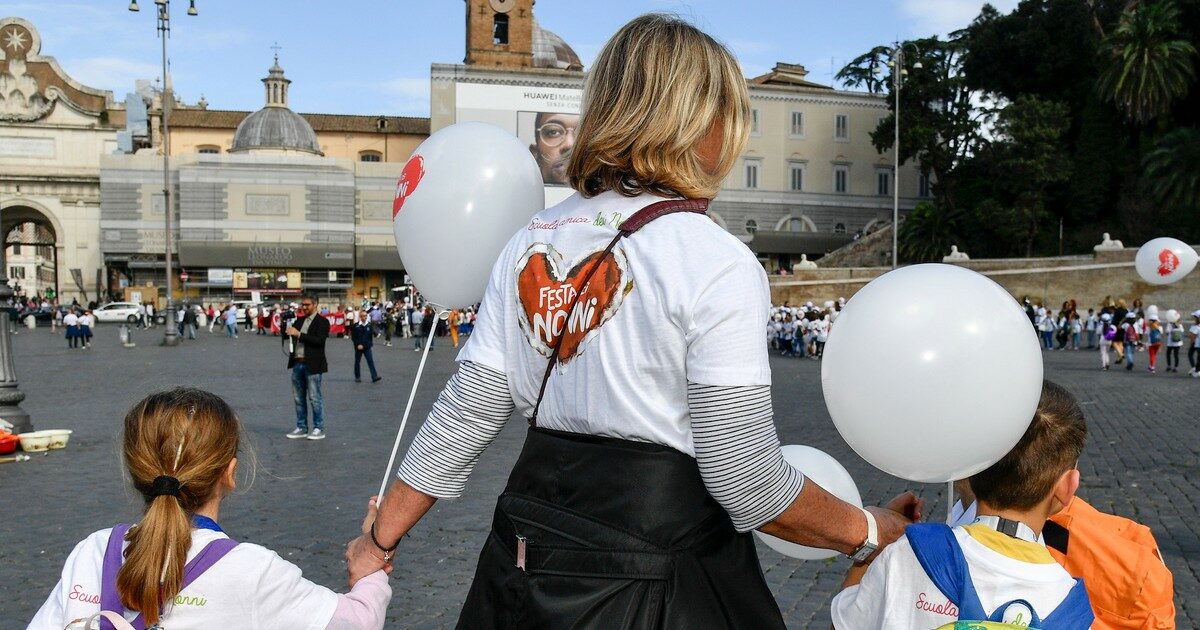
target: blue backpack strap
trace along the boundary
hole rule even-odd
[[[1095,617],[1082,579],[1076,578],[1075,584],[1057,608],[1042,620],[1043,627],[1056,630],[1087,630],[1094,622]]]
[[[1028,620],[1023,620],[1023,625],[1032,628],[1055,628],[1050,626],[1045,626],[1043,621],[1037,614],[1032,604],[1024,599],[1017,599],[1008,602],[998,607],[986,621],[1000,623],[1004,623],[1004,615],[1008,608],[1013,605],[1020,605],[1026,608],[1030,612],[1031,618]]]
[[[937,587],[959,610],[959,619],[984,620],[987,616],[973,585],[965,558],[951,528],[943,523],[922,523],[910,525],[906,528],[906,535],[918,561],[927,575]]]

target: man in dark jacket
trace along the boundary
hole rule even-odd
[[[305,295],[301,302],[295,318],[286,329],[292,349],[288,363],[292,373],[293,398],[296,412],[296,428],[285,436],[291,439],[306,438],[312,440],[325,439],[322,394],[320,389],[322,374],[328,371],[325,350],[325,344],[329,334],[329,322],[316,311],[317,299],[314,295]],[[307,411],[310,404],[312,408],[313,430],[308,429]]]
[[[361,373],[360,368],[361,360],[365,357],[373,383],[382,380],[382,377],[378,376],[373,359],[372,351],[374,334],[373,327],[368,311],[358,310],[358,319],[351,327],[350,337],[355,349],[354,377],[356,382],[361,382]]]

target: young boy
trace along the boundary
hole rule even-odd
[[[854,565],[830,607],[834,627],[858,630],[878,628],[935,628],[958,621],[989,621],[1041,628],[1086,629],[1094,618],[1081,581],[1074,580],[1048,553],[1041,535],[1047,519],[1069,502],[1080,484],[1076,465],[1088,434],[1083,414],[1076,400],[1062,387],[1045,380],[1040,401],[1031,424],[1017,445],[999,462],[970,478],[978,515],[973,524],[951,529],[941,524],[910,525],[907,534],[882,551],[870,565]]]

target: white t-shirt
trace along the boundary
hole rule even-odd
[[[528,417],[532,412],[554,341],[562,330],[569,332],[561,352],[564,359],[551,376],[537,421],[546,428],[662,444],[694,456],[687,399],[687,382],[725,386],[766,386],[771,382],[767,351],[760,336],[771,308],[766,274],[750,249],[703,214],[677,213],[659,218],[618,243],[591,280],[575,309],[568,313],[578,283],[590,265],[581,265],[589,256],[601,254],[618,231],[613,224],[662,199],[648,194],[629,199],[609,191],[588,200],[576,194],[537,215],[509,241],[492,271],[473,334],[457,358],[505,372],[516,408]]]
[[[66,326],[74,326],[79,324],[79,317],[73,313],[69,313],[63,317],[63,324]]]
[[[200,576],[179,594],[163,625],[172,630],[211,628],[308,628],[318,630],[326,628],[338,604],[337,594],[302,577],[301,569],[270,550],[258,545],[241,543]],[[76,545],[64,565],[61,578],[29,625],[29,630],[61,630],[70,622],[99,612],[100,592],[103,561],[111,529],[106,529],[94,533]],[[194,529],[187,560],[191,561],[209,542],[219,538],[228,538],[225,534],[205,529]],[[126,613],[126,620],[132,620],[137,613]]]
[[[958,619],[958,610],[924,572],[906,536],[885,548],[869,568],[860,584],[846,588],[834,598],[830,605],[834,628],[857,630],[904,628],[937,628]],[[1042,545],[1012,539],[1001,544],[1021,548],[1024,553],[1037,557],[1038,562],[1023,561],[1000,552],[971,535],[965,527],[954,527],[954,533],[966,559],[971,577],[984,609],[989,613],[1010,600],[1024,599],[1031,604],[1040,617],[1044,617],[1055,609],[1074,586],[1074,580],[1050,555]],[[972,531],[984,530],[986,536],[1008,538],[984,525],[971,525]],[[1010,621],[1024,609],[1014,604],[1006,612],[1006,621]]]
[[[1189,334],[1193,336],[1193,347],[1200,348],[1200,324],[1194,324],[1188,329]]]

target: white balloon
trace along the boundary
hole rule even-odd
[[[783,456],[788,463],[804,474],[808,481],[814,482],[822,488],[841,499],[858,507],[862,507],[862,500],[857,486],[849,472],[833,457],[816,448],[800,445],[782,446]],[[770,535],[755,531],[756,536],[770,548],[784,555],[803,560],[821,560],[839,555],[838,551],[802,546]]]
[[[1171,284],[1183,278],[1195,268],[1198,258],[1197,252],[1189,245],[1177,239],[1168,237],[1159,237],[1149,241],[1138,249],[1135,259],[1135,268],[1140,277],[1147,283],[1158,285]]]
[[[398,252],[413,283],[426,300],[448,308],[467,306],[480,301],[495,261],[510,238],[538,212],[544,208],[544,190],[540,172],[527,146],[499,127],[475,122],[455,124],[437,131],[417,147],[397,183],[393,206],[393,226]]]
[[[1169,323],[1178,323],[1180,319],[1180,314],[1177,310],[1173,309],[1169,309],[1165,314],[1165,320]]]
[[[895,476],[919,482],[943,482],[969,477],[996,462],[1017,443],[1031,422],[1042,391],[1043,365],[1037,338],[1023,310],[1004,288],[974,271],[948,264],[923,264],[896,269],[868,283],[845,306],[825,346],[822,364],[822,382],[825,401],[834,423],[845,441],[870,464]]]

